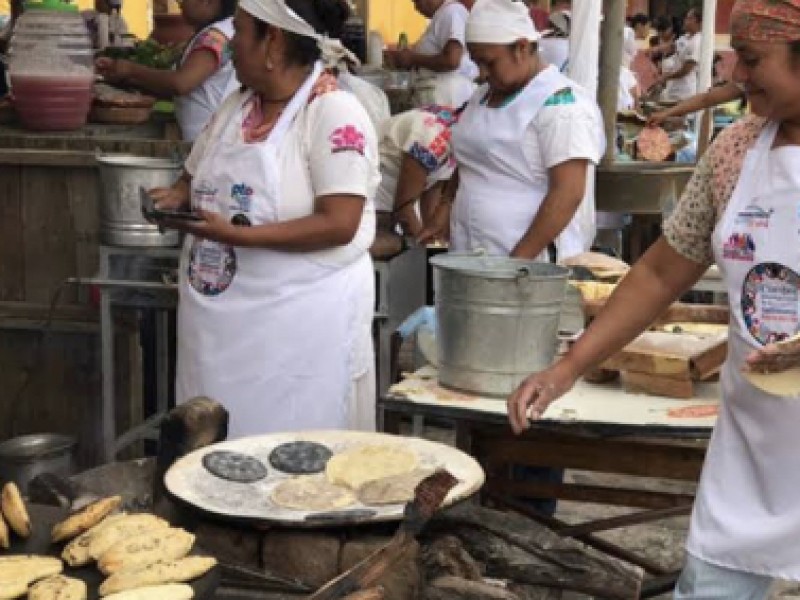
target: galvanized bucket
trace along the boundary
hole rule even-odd
[[[439,381],[442,386],[483,396],[504,397],[511,393],[524,377],[551,364],[557,352],[559,320],[570,270],[557,265],[497,256],[444,254],[433,257],[430,261],[434,268],[437,320],[437,339],[439,362]]]
[[[180,241],[180,233],[174,230],[161,231],[157,225],[147,221],[142,214],[140,188],[170,187],[179,176],[181,171],[180,163],[169,159],[107,154],[97,156],[100,179],[100,237],[102,243],[113,246],[132,247],[176,247]]]

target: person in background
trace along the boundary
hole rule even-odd
[[[386,53],[390,66],[402,69],[415,70],[413,103],[417,106],[433,104],[449,106],[460,106],[469,98],[475,87],[474,81],[477,75],[477,69],[470,59],[464,40],[464,30],[469,12],[465,5],[457,0],[414,0],[415,10],[430,20],[424,33],[412,49],[408,48]]]
[[[659,16],[654,23],[656,34],[649,39],[649,49],[645,51],[661,74],[662,71],[662,64],[665,58],[675,53],[675,44],[680,34],[680,29],[677,22],[666,16]]]
[[[635,40],[640,41],[645,41],[649,39],[650,35],[650,20],[648,16],[642,13],[638,13],[630,18],[630,27],[633,28]]]
[[[236,7],[236,0],[182,0],[181,11],[185,19],[196,31],[175,68],[171,70],[154,69],[125,60],[102,57],[96,61],[97,72],[110,83],[118,83],[137,88],[160,97],[174,98],[176,115],[184,141],[193,142],[209,121],[225,97],[239,87],[231,60],[229,44],[233,34],[232,16]]]
[[[638,106],[640,98],[640,90],[638,81],[635,75],[631,69],[623,64],[620,68],[620,80],[619,85],[617,111],[624,111],[635,110]]]
[[[726,285],[731,316],[727,358],[720,375],[722,400],[695,498],[688,539],[686,565],[674,591],[674,600],[764,600],[776,579],[800,581],[800,474],[796,462],[800,453],[798,385],[768,392],[748,381],[748,371],[779,373],[800,365],[800,273],[800,218],[797,200],[800,195],[800,0],[737,0],[731,16],[732,45],[739,57],[732,79],[744,87],[753,114],[724,130],[699,162],[678,206],[664,225],[664,233],[623,279],[602,311],[567,354],[553,366],[526,379],[508,401],[509,420],[515,433],[524,431],[586,371],[621,349],[645,329],[704,274],[711,263],[717,263]]]
[[[698,72],[698,64],[700,59],[701,43],[702,15],[699,9],[693,8],[688,11],[684,20],[685,34],[676,40],[674,53],[666,57],[662,63],[662,73],[653,86],[665,85],[663,95],[664,99],[674,101],[681,101],[697,94]]]
[[[549,26],[549,11],[543,8],[542,5],[546,3],[546,0],[533,0],[530,4],[530,16],[534,23],[534,25],[538,31],[545,31]]]
[[[547,63],[556,67],[560,72],[564,73],[567,68],[569,59],[570,37],[571,23],[569,13],[562,11],[551,13],[548,19],[548,26],[547,30],[542,32],[542,36],[538,43],[538,50],[540,55]]]
[[[121,36],[128,34],[128,27],[126,22],[119,11],[113,11],[109,0],[95,0],[94,7],[94,11],[82,13],[92,36],[95,49],[103,50],[112,44],[112,35],[115,34]]]
[[[379,228],[393,231],[398,224],[405,235],[415,238],[421,233],[424,224],[430,221],[440,198],[443,187],[453,174],[455,163],[452,153],[451,134],[453,126],[457,123],[459,113],[454,108],[433,105],[404,112],[394,116],[385,124],[380,140],[381,183],[375,199]]]
[[[441,202],[432,227],[421,237],[441,235],[449,228],[450,248],[452,252],[469,252],[482,249],[491,254],[549,261],[548,247],[555,241],[559,260],[588,250],[594,237],[593,206],[590,219],[575,218],[586,194],[588,165],[599,161],[604,148],[603,124],[596,103],[574,83],[540,58],[536,45],[540,36],[534,27],[523,4],[509,0],[478,0],[467,23],[466,33],[468,46],[486,81],[471,98],[453,130],[453,147],[457,164],[457,193],[453,203]]]
[[[371,332],[374,307],[374,272],[368,251],[376,232],[373,200],[380,178],[377,140],[368,115],[353,95],[339,90],[335,76],[325,69],[336,65],[343,49],[329,34],[343,25],[334,0],[241,0],[234,22],[233,55],[237,76],[243,87],[229,96],[194,145],[183,175],[171,188],[151,191],[158,208],[191,208],[204,218],[197,224],[167,220],[164,225],[188,232],[181,261],[178,310],[176,396],[179,403],[200,395],[217,399],[231,412],[230,437],[319,429],[375,430],[375,379]]]

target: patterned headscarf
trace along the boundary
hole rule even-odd
[[[733,37],[748,41],[763,42],[791,42],[800,40],[800,0],[738,0],[735,5],[731,17],[731,33]]]

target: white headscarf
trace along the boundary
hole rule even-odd
[[[280,29],[316,40],[318,46],[321,52],[321,59],[326,67],[335,67],[344,61],[350,61],[359,66],[360,61],[354,54],[344,47],[338,39],[333,39],[317,33],[312,26],[286,5],[285,0],[239,0],[239,7],[254,17]]]
[[[511,44],[521,39],[526,39],[533,42],[538,41],[541,36],[537,31],[530,17],[528,9],[523,2],[508,0],[477,0],[470,13],[466,27],[466,43]]]

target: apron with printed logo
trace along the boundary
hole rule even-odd
[[[259,248],[240,248],[188,236],[181,266],[176,396],[179,403],[197,396],[207,396],[221,402],[230,413],[230,437],[298,430],[360,427],[369,429],[374,420],[374,405],[362,407],[366,414],[353,414],[351,393],[352,381],[368,369],[364,340],[369,340],[368,305],[374,293],[373,269],[366,249],[344,247],[322,252],[296,253]],[[318,66],[294,97],[265,142],[246,144],[241,135],[244,100],[219,116],[221,127],[198,166],[193,181],[192,206],[218,212],[228,219],[253,226],[281,220],[296,211],[282,195],[279,149],[300,110],[306,105],[322,65]]]
[[[800,146],[771,149],[778,127],[773,123],[768,125],[746,157],[736,189],[713,235],[715,258],[727,284],[731,313],[728,357],[721,374],[722,402],[720,415],[710,444],[694,508],[687,551],[701,559],[725,567],[787,579],[800,580],[800,469],[797,462],[800,458],[800,401],[767,393],[751,385],[741,371],[749,354],[767,343],[789,338],[800,330]]]

